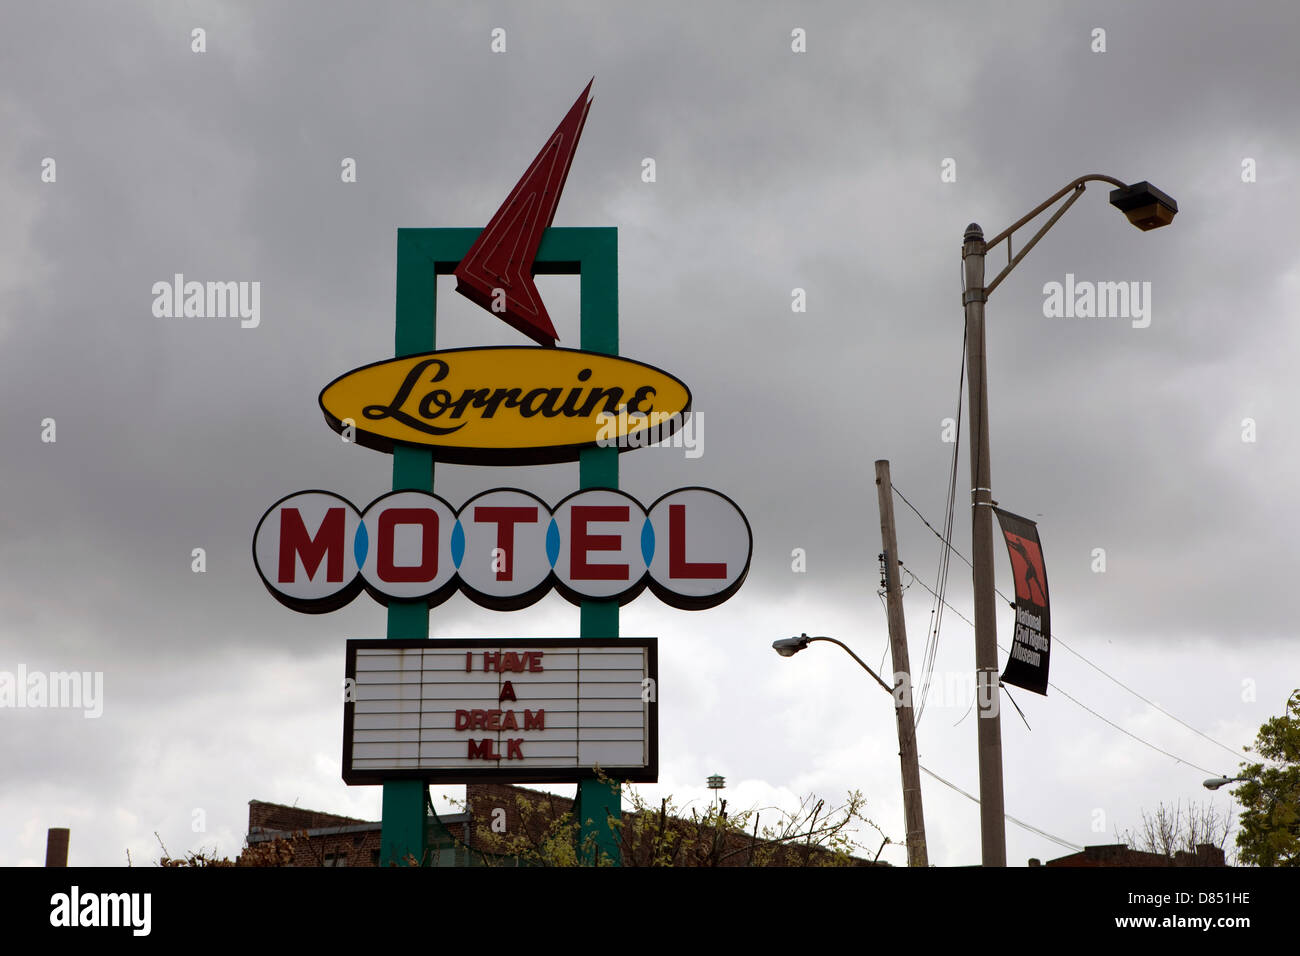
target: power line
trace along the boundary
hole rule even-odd
[[[1194,733],[1240,759],[1238,752],[1216,740],[1160,706],[1106,671],[1069,645],[1054,632],[1050,638],[1072,654],[1082,660],[1095,670],[1132,695],[1167,717],[1173,720]],[[908,499],[894,485],[893,489],[900,498],[947,548],[970,567],[972,563],[933,527]],[[995,593],[1009,604],[1015,605],[1011,599],[995,588]],[[963,617],[973,627],[973,623]],[[1246,753],[1254,753],[1248,749]]]
[[[1004,814],[1005,819],[1027,830],[1069,849],[1077,851],[1083,851],[1084,847],[1076,845],[1025,822],[1020,820],[1009,814]],[[921,770],[933,778],[966,797],[979,806],[979,799],[966,791],[931,771],[923,765],[919,765]]]
[[[1050,686],[1082,708],[1128,736],[1161,753],[1179,762],[1199,770],[1212,776],[1218,776],[1220,772],[1207,769],[1175,755],[1146,741],[1088,707],[1054,684],[1048,682]],[[1000,646],[999,650],[1006,650]]]
[[[1082,852],[1083,847],[1071,843],[1004,812],[1004,818],[1028,831],[1029,831],[1069,849]],[[938,781],[966,797],[979,806],[979,799],[922,765],[918,764],[919,769]],[[960,615],[955,609],[950,606],[951,610]],[[913,575],[914,579],[919,580]]]
[[[1211,771],[1165,750],[1141,738],[1088,707],[1054,683],[1049,681],[1049,687],[1057,691],[1077,705],[1105,722],[1111,726],[1141,743],[1177,761],[1214,776],[1218,776],[1218,771]],[[956,613],[959,617],[973,628],[975,624],[950,605],[949,609]],[[915,580],[928,590],[928,586],[909,570]],[[1009,653],[1005,647],[999,643],[997,648],[1005,653]]]
[[[962,620],[972,627],[975,627],[973,622],[945,600],[946,606]],[[912,572],[906,568],[905,569],[909,575],[932,595],[937,598],[939,597],[935,592]]]
[[[1066,649],[1113,682],[1134,696],[1143,701],[1156,710],[1212,743],[1228,752],[1240,760],[1240,756],[1237,752],[1215,740],[1179,718],[1165,710],[1157,704],[1105,671],[1054,635],[1051,636]],[[1253,753],[1253,750],[1245,752]]]
[[[932,681],[933,669],[937,658],[948,582],[951,550],[946,547],[941,551],[934,592],[936,603],[932,605],[931,618],[932,629],[928,635],[923,659],[919,706],[915,713],[915,721],[918,725],[924,714]],[[948,544],[951,540],[955,509],[963,398],[964,394],[968,333],[968,324],[964,322],[962,345],[959,366],[959,381],[954,422],[956,433],[952,451],[945,502],[944,543]]]
[[[876,671],[883,673],[885,658],[890,649],[890,642],[887,635],[881,654],[880,662]],[[882,605],[882,608],[885,612],[887,618],[888,615],[888,607],[886,601],[884,590],[877,590],[877,595]]]
[[[1141,743],[1177,761],[1207,773],[1215,777],[1219,772],[1208,770],[1165,750],[1139,737],[1088,707],[1080,701],[1049,680],[1049,687],[1057,691],[1077,705],[1105,722],[1111,726]],[[973,623],[956,609],[949,606],[952,611],[973,627]],[[1008,649],[999,643],[998,648],[1005,653]],[[923,587],[929,588],[914,575],[914,579],[921,583]]]
[[[927,528],[953,553],[969,566],[973,568],[970,561],[963,556],[944,536],[940,534],[909,500],[903,494],[897,487],[891,483],[893,490],[899,497],[918,517]]]

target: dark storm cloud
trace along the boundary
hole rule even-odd
[[[392,354],[395,228],[483,223],[591,74],[595,101],[555,224],[619,226],[622,351],[685,379],[705,420],[705,455],[645,450],[622,457],[624,487],[644,499],[693,482],[725,490],[747,511],[756,537],[751,577],[732,605],[700,618],[638,604],[623,613],[646,633],[720,642],[763,687],[772,680],[762,627],[800,629],[796,613],[824,607],[841,623],[875,615],[877,528],[871,461],[889,457],[898,487],[938,522],[951,446],[940,440],[942,418],[955,414],[961,339],[959,239],[971,219],[991,235],[1079,173],[1153,180],[1181,203],[1173,228],[1139,235],[1106,205],[1106,185],[1096,183],[988,303],[994,489],[1002,506],[1038,519],[1050,566],[1056,623],[1066,635],[1178,647],[1191,638],[1214,640],[1249,661],[1260,637],[1291,633],[1288,612],[1257,595],[1286,590],[1295,549],[1283,488],[1297,466],[1286,357],[1294,353],[1296,116],[1293,62],[1299,13],[1274,4],[926,5],[899,7],[744,5],[294,5],[29,6],[6,11],[0,35],[0,112],[10,133],[0,155],[0,194],[13,211],[0,231],[0,375],[4,376],[3,657],[102,667],[139,714],[103,717],[124,734],[152,708],[195,707],[191,660],[211,655],[223,688],[248,680],[228,653],[323,654],[343,638],[382,632],[382,612],[366,597],[324,619],[291,614],[264,593],[248,548],[257,517],[284,493],[321,486],[365,504],[388,487],[388,457],[340,443],[315,406],[318,389],[345,370]],[[104,736],[65,734],[26,717],[21,743],[5,742],[5,802],[29,815],[24,786],[65,781],[70,751],[95,752],[97,785],[112,787],[145,770],[127,747],[108,771]],[[151,285],[173,277],[261,282],[261,323],[153,317]],[[1151,282],[1152,323],[1043,317],[1043,285],[1069,273],[1081,280]],[[456,504],[485,486],[515,484],[557,501],[576,479],[576,468],[446,469],[438,489]],[[439,634],[564,627],[573,610],[557,599],[508,620],[454,599],[433,616]],[[513,341],[441,284],[440,341]],[[737,705],[712,745],[780,784],[803,763],[764,764]],[[928,582],[939,543],[900,507],[901,554]],[[561,336],[576,336],[575,288],[549,280]],[[967,466],[958,466],[957,544],[968,550]],[[954,560],[952,600],[970,607],[964,566]],[[909,597],[914,643],[923,639],[926,603]],[[222,800],[257,797],[260,780],[240,778]],[[703,677],[688,712],[716,707]],[[38,182],[43,156],[57,158],[58,184]],[[507,29],[508,53],[489,53],[489,30]],[[793,27],[808,30],[808,54],[789,52]],[[207,28],[208,53],[190,53],[192,27]],[[357,159],[358,183],[338,181],[343,157]],[[42,418],[57,419],[58,443],[40,443]],[[1242,184],[1240,162],[1256,157],[1260,181]],[[1244,417],[1258,418],[1259,442],[1240,441]],[[792,549],[806,549],[808,574],[790,572]],[[1107,53],[1088,49],[1096,26],[1107,29]],[[207,573],[189,570],[195,547],[207,549]],[[641,182],[642,158],[656,159],[657,182]],[[956,159],[957,182],[939,181],[944,158]],[[806,290],[807,313],[791,312],[792,289]],[[1109,555],[1106,575],[1090,570],[1096,547]],[[881,639],[883,615],[858,628]]]

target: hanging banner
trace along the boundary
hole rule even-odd
[[[1042,551],[1035,522],[994,507],[1008,548],[1015,584],[1015,626],[1011,651],[1001,681],[1047,696],[1050,648],[1050,625],[1048,588]]]

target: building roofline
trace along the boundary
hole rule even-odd
[[[271,830],[263,828],[257,828],[249,833],[247,837],[249,844],[265,842],[280,838],[290,839],[305,832],[308,838],[381,830],[381,822],[364,822],[327,827],[287,830]],[[444,826],[468,823],[471,817],[468,813],[436,817]]]

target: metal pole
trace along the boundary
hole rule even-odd
[[[591,245],[580,266],[580,346],[583,350],[611,355],[618,355],[617,229],[607,228],[587,230]],[[573,809],[578,824],[579,858],[583,864],[597,865],[603,860],[614,866],[621,866],[621,831],[617,824],[621,817],[621,784],[589,778],[578,782]],[[582,488],[619,488],[619,455],[616,447],[583,448],[579,460],[579,483]],[[580,606],[580,638],[619,637],[619,604],[615,601],[583,601]]]
[[[890,640],[900,761],[901,765],[908,859],[909,866],[924,867],[928,865],[911,688],[912,684],[902,601],[902,591],[898,571],[899,566],[889,464],[888,460],[877,460],[875,464],[882,542],[885,560],[888,629]],[[898,689],[900,681],[905,685],[901,695]]]
[[[397,270],[395,318],[395,357],[436,349],[437,274],[414,230],[397,230]],[[420,780],[385,780],[382,786],[381,866],[425,865],[428,785]],[[392,490],[434,491],[434,464],[431,449],[397,445],[392,454]],[[387,605],[387,639],[428,639],[430,610],[424,601],[392,601]]]
[[[978,754],[980,792],[982,860],[984,866],[1006,866],[1006,851],[1002,762],[1000,731],[1000,698],[994,593],[992,507],[985,343],[984,304],[987,297],[984,285],[984,263],[986,246],[981,226],[972,222],[964,232],[963,257],[965,286],[963,300],[965,310],[969,390],[970,458],[972,493],[972,531]]]

